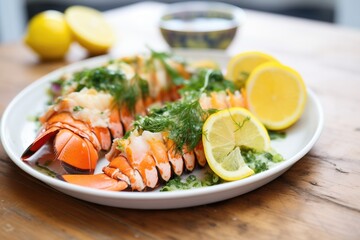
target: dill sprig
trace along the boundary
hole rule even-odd
[[[199,102],[199,98],[198,94],[194,94],[188,93],[181,100],[167,104],[161,108],[152,108],[147,116],[139,116],[134,124],[135,128],[143,130],[147,130],[153,132],[169,132],[169,138],[174,141],[176,150],[182,152],[183,147],[186,146],[190,151],[194,149],[201,139],[202,133],[202,126],[208,114],[208,112],[202,109]]]
[[[117,93],[122,95],[115,98],[120,103],[124,104],[128,107],[131,112],[135,111],[135,107],[137,100],[143,98],[149,94],[149,90],[148,83],[147,81],[139,77],[139,75],[135,75],[135,77],[129,81],[128,82],[124,87],[124,91],[122,92]]]
[[[169,138],[174,141],[176,150],[180,153],[185,145],[189,150],[193,150],[199,142],[202,136],[202,127],[207,116],[213,112],[213,110],[202,110],[199,100],[203,92],[229,89],[230,83],[226,83],[220,71],[206,69],[191,79],[188,85],[186,91],[181,91],[182,97],[179,101],[168,103],[163,107],[151,109],[147,116],[139,116],[134,124],[135,128],[143,130],[147,130],[153,132],[169,132]]]
[[[184,86],[180,91],[180,93],[184,93],[189,91],[212,92],[216,92],[220,91],[229,90],[233,93],[235,91],[235,87],[234,83],[225,79],[221,71],[217,70],[203,69],[201,69],[193,75],[189,80],[184,82]]]
[[[163,65],[164,66],[167,73],[170,77],[172,82],[173,83],[178,86],[181,85],[183,85],[186,81],[180,73],[175,69],[169,65],[168,60],[173,58],[173,55],[169,53],[165,52],[159,52],[155,51],[152,49],[150,49],[151,53],[151,56],[149,61],[151,61],[155,59],[159,60]]]

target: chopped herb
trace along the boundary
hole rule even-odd
[[[269,152],[261,151],[256,151],[255,149],[249,148],[242,146],[241,149],[241,153],[246,163],[250,168],[254,170],[255,174],[269,169],[270,165],[280,162],[284,160],[282,156],[279,154],[273,151]]]
[[[70,81],[74,82],[76,87],[75,91],[80,91],[85,88],[92,88],[98,91],[103,91],[111,94],[115,99],[118,104],[124,104],[132,111],[134,110],[136,102],[138,99],[148,95],[149,91],[149,87],[147,81],[143,79],[136,75],[131,79],[127,79],[125,74],[120,68],[116,70],[110,69],[106,67],[96,67],[98,68],[88,69],[75,73],[73,77]]]
[[[120,70],[111,70],[105,67],[98,67],[96,68],[83,70],[74,74],[72,81],[76,83],[76,91],[80,91],[84,88],[92,88],[98,90],[96,91],[101,91],[108,92],[112,95],[118,97],[125,91],[125,87],[128,80],[126,78],[125,74]]]
[[[133,131],[127,131],[122,138],[123,139],[128,139],[130,136],[132,132]]]
[[[36,162],[35,164],[39,171],[51,177],[55,178],[57,175],[56,173],[51,170],[46,166],[49,164],[45,163],[45,165],[40,165],[39,162]]]
[[[278,153],[273,153],[272,162],[276,163],[284,161],[284,158]]]
[[[124,137],[122,138],[117,140],[116,144],[116,148],[120,151],[122,152],[125,151],[125,146],[124,139],[128,138],[126,136],[126,138]],[[129,130],[126,134],[130,135],[130,131]]]
[[[39,116],[38,115],[36,116],[30,116],[26,119],[30,120],[28,121],[39,122]]]
[[[193,175],[189,175],[186,179],[182,180],[179,176],[177,176],[166,183],[167,184],[160,189],[161,192],[168,191],[183,190],[197,188],[215,185],[221,183],[222,181],[215,173],[208,171],[207,171],[203,179],[199,179],[195,176]]]
[[[284,132],[280,132],[276,131],[268,130],[268,133],[271,140],[282,139],[284,139],[286,137],[286,133]]]
[[[36,127],[35,132],[39,132],[38,131],[41,126],[40,117],[39,118],[40,114],[39,114],[34,116],[30,116],[27,118],[29,122],[30,121],[31,121],[35,123]]]
[[[213,172],[211,171],[207,171],[205,174],[205,176],[202,181],[202,186],[210,186],[218,184],[223,182],[223,180]]]
[[[76,112],[80,111],[84,109],[82,106],[75,106],[73,109],[74,112]]]

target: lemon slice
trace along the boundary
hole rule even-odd
[[[65,18],[77,41],[92,54],[102,54],[108,51],[108,50],[113,44],[115,40],[114,33],[110,26],[105,20],[102,14],[98,11],[94,9],[82,6],[73,6],[66,9],[65,14]]]
[[[238,180],[254,174],[254,171],[247,166],[241,154],[240,147],[243,146],[260,150],[268,150],[270,147],[270,139],[266,129],[249,111],[243,108],[229,108],[210,115],[203,125],[203,142],[205,155],[210,168],[221,178],[228,181]]]
[[[253,51],[249,51],[251,52],[246,52],[238,54],[232,57],[229,62],[227,66],[226,78],[234,82],[239,89],[245,85],[246,80],[253,70],[255,68],[263,63],[271,61],[278,62],[276,59],[269,55],[264,53]]]
[[[263,64],[256,68],[249,77],[246,84],[246,95],[248,108],[268,129],[275,130],[282,130],[294,124],[300,117],[304,110],[307,95],[304,81],[297,71],[291,68],[277,63],[272,62]]]

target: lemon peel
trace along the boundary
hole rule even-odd
[[[221,178],[228,181],[238,180],[254,174],[254,171],[247,166],[241,154],[240,147],[244,146],[262,151],[270,150],[270,139],[266,129],[261,122],[258,121],[254,115],[244,108],[229,108],[210,115],[203,125],[203,132],[204,134],[202,139],[204,147],[204,152],[208,163],[211,169]]]
[[[106,21],[101,12],[100,12],[95,9],[83,6],[72,6],[67,8],[65,12],[65,18],[77,42],[85,48],[92,54],[96,55],[106,53],[109,49],[115,42],[115,36],[113,31],[110,25]]]
[[[28,25],[27,32],[24,38],[24,42],[36,53],[44,60],[53,60],[63,58],[66,54],[72,42],[72,35],[70,30],[65,20],[64,16],[61,12],[50,10],[38,14],[33,17],[30,21]]]

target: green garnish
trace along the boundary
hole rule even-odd
[[[85,88],[90,88],[109,93],[113,96],[118,104],[124,104],[132,111],[134,110],[137,99],[147,96],[149,93],[149,87],[147,81],[143,79],[136,75],[131,79],[127,79],[125,73],[120,69],[115,70],[105,67],[98,67],[93,69],[88,69],[75,73],[73,77],[69,82],[75,83],[76,88],[75,91],[80,91]]]
[[[223,182],[216,174],[211,171],[207,171],[203,179],[200,179],[193,175],[189,175],[186,179],[182,180],[179,176],[177,176],[166,183],[166,185],[161,188],[160,191],[162,192],[167,191],[184,190],[188,189],[197,188],[219,184]]]
[[[224,79],[222,73],[216,70],[204,70],[192,78],[187,85],[187,90],[181,91],[182,95],[182,99],[171,103],[167,103],[164,107],[151,109],[148,115],[138,117],[134,124],[135,128],[146,130],[153,132],[169,132],[169,138],[175,142],[175,147],[177,151],[182,152],[183,147],[185,146],[190,150],[194,149],[199,142],[202,136],[202,127],[206,118],[209,114],[214,113],[214,110],[203,110],[201,107],[199,102],[200,96],[203,92],[228,89],[227,86],[233,86]]]
[[[51,177],[55,178],[57,175],[56,173],[48,168],[47,165],[49,165],[49,161],[44,163],[46,164],[44,165],[40,165],[40,163],[38,162],[35,163],[36,166],[38,171],[39,171]]]
[[[178,86],[184,84],[185,82],[185,80],[178,71],[170,66],[167,61],[173,57],[170,53],[162,52],[158,52],[151,49],[150,48],[151,54],[151,56],[149,62],[153,61],[155,59],[159,60],[163,65],[164,66],[166,71],[169,75],[171,77],[171,81],[176,85]]]
[[[284,139],[286,137],[286,133],[285,132],[281,132],[277,131],[268,130],[268,133],[271,140],[280,139]]]
[[[240,122],[241,121],[237,122],[236,121],[231,114],[230,115],[232,119],[232,120],[237,127],[239,127],[234,131],[236,132],[240,130],[245,124],[246,122],[250,121],[250,117],[248,116]],[[230,111],[228,112],[230,113]]]
[[[34,123],[36,127],[35,126],[35,131],[37,134],[41,126],[40,118],[40,114],[37,115],[33,116],[28,116],[27,119],[29,121],[34,122]]]
[[[229,90],[232,92],[236,91],[235,90],[235,86],[232,82],[225,79],[222,73],[218,70],[200,69],[200,71],[193,75],[188,81],[184,82],[184,87],[180,90],[181,94],[189,91],[212,92],[216,92],[220,91]]]
[[[76,112],[78,112],[84,109],[82,106],[75,106],[74,108],[73,106],[73,111]]]
[[[182,152],[183,147],[186,146],[190,151],[194,149],[200,140],[202,135],[202,127],[208,113],[208,112],[202,109],[200,105],[198,95],[187,94],[181,99],[179,101],[168,103],[162,108],[152,108],[147,116],[139,116],[134,124],[135,128],[146,130],[153,132],[169,132],[169,138],[175,142],[175,147],[177,151]]]
[[[124,92],[124,86],[127,85],[126,82],[127,80],[125,74],[120,70],[111,70],[105,67],[98,67],[91,69],[86,69],[82,71],[78,72],[73,75],[72,82],[76,82],[76,91],[80,91],[84,88],[91,88],[95,89],[99,91],[109,92],[111,95],[116,96]]]
[[[36,123],[40,122],[39,121],[39,116],[37,115],[33,116],[28,116],[27,119],[28,121],[32,121]]]
[[[280,162],[284,160],[282,156],[274,151],[270,152],[260,151],[256,151],[255,149],[249,148],[242,146],[241,149],[241,154],[243,157],[247,165],[256,173],[262,172],[269,169],[270,165],[276,163]]]

